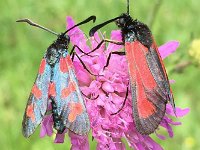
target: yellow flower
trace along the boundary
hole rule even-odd
[[[189,52],[190,56],[192,56],[195,60],[196,61],[200,64],[200,39],[195,39],[194,41],[193,39]]]
[[[194,147],[196,144],[196,142],[194,138],[192,137],[187,137],[184,142],[184,145],[186,146],[183,146],[187,148],[185,149],[190,149],[194,148]]]

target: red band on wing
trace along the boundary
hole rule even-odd
[[[145,88],[150,89],[156,88],[157,84],[153,76],[147,63],[146,56],[148,49],[149,48],[147,48],[140,43],[139,41],[135,41],[134,43],[133,41],[133,49],[132,49],[134,54],[136,66],[137,66],[137,71],[138,69],[137,73],[140,73],[137,75],[140,75],[142,80],[142,82]]]
[[[55,82],[54,84],[53,82],[49,84],[49,96],[51,96],[55,97],[56,95]]]
[[[29,105],[28,106],[26,112],[27,117],[30,117],[33,123],[35,121],[34,108],[33,104]]]
[[[130,43],[128,42],[126,42],[125,46],[127,59],[128,61],[129,72],[132,84],[135,84],[136,82],[136,88],[137,88],[136,92],[136,96],[137,106],[139,117],[143,118],[147,118],[153,114],[155,111],[156,113],[156,109],[153,103],[148,100],[145,93],[145,89],[153,90],[157,85],[156,81],[154,79],[153,75],[152,75],[149,67],[146,60],[146,54],[148,54],[148,48],[144,47],[139,41],[135,41]]]
[[[68,119],[70,122],[74,122],[77,116],[81,114],[83,111],[83,107],[81,103],[77,103],[71,102],[69,108],[70,106],[70,112],[68,118]]]
[[[38,99],[40,99],[42,95],[42,93],[40,89],[38,88],[36,84],[34,84],[31,92],[32,92],[33,95]]]
[[[44,59],[42,59],[39,70],[39,73],[40,75],[44,73],[46,62],[46,60]]]
[[[68,87],[67,87],[62,90],[61,97],[63,99],[69,96],[69,94],[75,91],[76,90],[76,86],[74,82],[70,81],[72,82],[69,82],[69,83]]]
[[[141,78],[138,75],[136,80],[137,84],[137,107],[139,115],[139,117],[143,118],[143,119],[147,118],[156,112],[156,109],[153,103],[148,100],[146,96],[145,91]]]

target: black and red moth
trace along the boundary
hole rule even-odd
[[[121,28],[122,40],[125,47],[125,52],[128,64],[132,97],[133,113],[133,117],[137,130],[142,134],[147,135],[152,133],[156,130],[162,119],[165,113],[166,109],[166,105],[168,101],[170,101],[175,113],[175,105],[168,78],[163,62],[158,51],[158,49],[150,30],[148,26],[137,20],[133,20],[129,14],[129,10],[128,13],[120,15],[120,16],[113,19],[107,21],[94,27],[90,31],[90,36],[93,36],[96,31],[111,22],[116,21],[117,27]]]
[[[23,126],[22,131],[24,136],[28,137],[33,134],[36,128],[42,121],[44,117],[47,112],[48,107],[52,107],[52,113],[54,125],[53,125],[59,134],[63,133],[66,128],[67,128],[75,133],[80,135],[84,135],[88,133],[90,128],[90,124],[89,119],[81,92],[79,88],[72,61],[70,55],[68,51],[68,46],[70,42],[70,37],[66,33],[75,27],[93,20],[93,23],[96,19],[96,16],[91,16],[84,21],[74,26],[63,33],[59,34],[57,40],[52,43],[48,48],[41,62],[38,74],[35,81],[30,94],[25,111],[23,120],[22,125]],[[51,32],[55,34],[55,32],[50,31],[50,30],[36,24],[27,19],[23,19],[16,22],[26,22],[32,25],[43,29]]]

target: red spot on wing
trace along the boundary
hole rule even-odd
[[[69,54],[68,56],[67,54],[66,58],[67,64],[69,68],[73,68],[73,63]]]
[[[76,114],[75,114],[71,112],[70,113],[68,117],[68,121],[70,122],[74,122],[76,118]]]
[[[67,63],[66,58],[62,57],[60,59],[60,68],[61,72],[65,73],[68,72],[68,67]]]
[[[69,94],[70,94],[76,90],[76,84],[74,82],[70,81],[68,87],[67,87],[62,90],[61,97],[63,99],[69,96]]]
[[[60,60],[60,69],[63,73],[67,73],[71,67],[73,70],[73,63],[70,57],[70,55],[65,56],[67,57],[61,57]]]
[[[49,96],[51,96],[55,97],[56,95],[55,83],[51,82],[49,85]]]
[[[65,88],[62,90],[61,97],[63,100],[64,98],[68,97],[71,92],[70,93],[70,89],[66,88]]]
[[[73,112],[79,115],[80,114],[83,112],[83,108],[81,103],[74,103],[72,102],[70,106],[70,110],[73,110]]]
[[[32,122],[34,122],[35,121],[34,108],[33,104],[29,105],[28,106],[26,112],[27,117],[31,118]]]
[[[39,70],[39,73],[40,75],[44,73],[46,62],[46,60],[44,59],[42,59]]]
[[[148,100],[146,96],[145,91],[141,78],[138,75],[136,79],[137,85],[137,93],[136,91],[137,99],[137,107],[139,115],[139,117],[143,118],[143,119],[147,118],[156,112],[156,109],[153,103]]]
[[[31,92],[32,92],[33,95],[38,99],[40,99],[42,95],[42,93],[40,89],[38,88],[36,84],[34,84]]]
[[[83,107],[81,103],[77,103],[71,102],[69,108],[70,106],[70,112],[68,118],[68,119],[70,122],[74,122],[75,121],[77,116],[81,114],[82,114],[83,110]]]

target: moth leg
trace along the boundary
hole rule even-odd
[[[100,75],[96,75],[91,72],[86,66],[79,56],[75,53],[75,54],[81,63],[84,69],[88,71],[88,73],[89,73],[94,76],[102,76]]]
[[[100,75],[96,75],[92,73],[91,72],[86,66],[79,56],[74,52],[75,48],[78,48],[80,51],[81,52],[87,55],[88,56],[92,56],[90,55],[89,55],[81,50],[77,45],[74,45],[70,53],[70,56],[72,56],[72,61],[74,61],[75,54],[83,66],[84,68],[85,69],[89,72],[87,73],[91,73],[90,74],[95,76],[99,76]]]
[[[123,108],[126,102],[128,95],[128,87],[127,85],[127,89],[125,98],[121,107],[117,112],[111,114],[111,115],[115,115],[119,113]]]
[[[71,56],[75,49],[76,48],[78,48],[79,51],[85,55],[92,57],[94,56],[92,56],[87,53],[86,53],[80,48],[76,45],[75,44],[72,48],[71,53],[70,51],[70,56]]]
[[[116,54],[121,56],[125,55],[125,52],[116,52],[118,51],[114,52],[109,53],[109,54],[106,64],[103,69],[104,69],[109,65],[111,56],[112,54]]]
[[[95,47],[97,48],[95,48],[91,51],[87,53],[87,55],[95,51],[100,48],[101,45],[106,42],[112,43],[118,45],[124,45],[124,43],[119,41],[116,41],[108,39],[104,39]]]
[[[71,56],[72,62],[74,61],[75,53],[72,53],[72,55],[70,51],[70,57],[71,55],[72,57]]]
[[[82,92],[81,92],[83,96],[84,96],[91,100],[95,100],[100,96],[98,95],[97,97],[93,98],[93,99],[88,97]]]

